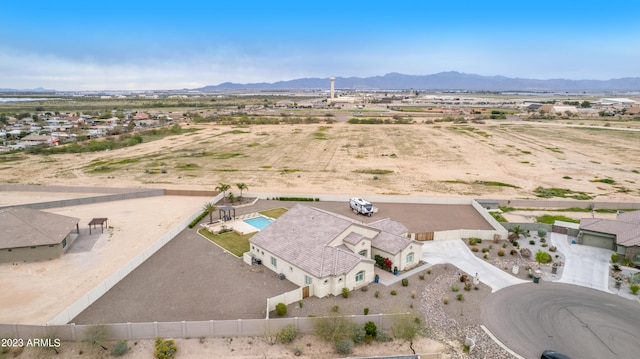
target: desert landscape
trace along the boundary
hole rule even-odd
[[[327,124],[265,125],[235,126],[181,124],[194,131],[111,151],[49,155],[15,155],[0,168],[2,183],[27,184],[89,185],[111,187],[138,187],[204,189],[213,190],[218,183],[246,182],[250,191],[259,193],[393,195],[506,199],[537,199],[536,189],[566,189],[565,198],[587,198],[596,201],[635,201],[640,195],[639,170],[640,147],[636,144],[640,134],[637,122],[623,122],[609,126],[572,123],[488,121],[484,124],[424,123],[400,125],[357,125],[341,122]]]

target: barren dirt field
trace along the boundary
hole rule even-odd
[[[494,121],[483,124],[455,124],[449,123],[394,125],[355,125],[346,123],[297,125],[257,125],[245,127],[206,125],[182,125],[198,128],[197,132],[173,136],[123,149],[103,152],[41,156],[28,155],[25,159],[9,162],[0,167],[0,182],[28,184],[92,185],[118,187],[144,187],[213,189],[220,182],[230,183],[245,182],[252,192],[318,194],[328,193],[372,195],[378,194],[416,195],[433,197],[516,198],[536,198],[534,191],[537,187],[566,189],[576,192],[582,192],[598,201],[636,201],[640,196],[639,129],[620,124],[609,127],[566,126],[561,123],[503,122]]]

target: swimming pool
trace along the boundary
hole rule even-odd
[[[262,230],[274,221],[270,219],[262,216],[257,216],[259,217],[256,217],[244,220],[242,221],[244,222],[258,229],[258,230]]]

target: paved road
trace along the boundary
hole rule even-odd
[[[640,305],[635,302],[597,290],[559,283],[542,282],[538,284],[529,283],[509,287],[489,295],[482,303],[481,310],[483,323],[499,340],[524,358],[537,358],[544,349],[553,349],[562,352],[573,358],[598,358],[619,359],[637,358],[640,351],[640,342],[637,337],[640,332]]]
[[[422,259],[430,264],[451,263],[463,271],[472,275],[478,274],[480,281],[491,287],[493,293],[508,286],[527,282],[513,276],[490,264],[476,257],[469,249],[461,239],[456,240],[434,241],[428,241],[424,242]]]
[[[613,251],[599,248],[569,243],[566,235],[555,233],[550,233],[551,244],[557,246],[558,250],[564,254],[565,258],[565,262],[561,277],[557,282],[577,285],[611,293],[609,289],[609,265],[610,257]]]

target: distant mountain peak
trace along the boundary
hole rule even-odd
[[[363,78],[357,77],[336,77],[335,86],[340,89],[404,90],[412,88],[418,90],[451,90],[474,91],[536,91],[540,92],[549,91],[640,91],[640,78],[633,77],[605,80],[582,80],[552,79],[546,80],[506,77],[501,75],[489,76],[462,73],[457,71],[446,71],[429,75],[409,75],[396,72],[388,73],[382,76],[375,76]],[[287,81],[280,81],[273,83],[254,83],[242,84],[226,82],[213,86],[208,86],[195,90],[208,91],[239,90],[296,90],[329,89],[329,78],[300,78]]]

